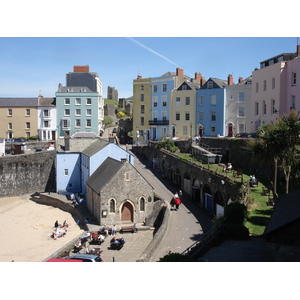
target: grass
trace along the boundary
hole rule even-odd
[[[248,215],[246,220],[245,225],[249,230],[250,236],[257,236],[262,235],[268,223],[273,210],[273,206],[267,206],[266,202],[268,201],[268,197],[261,195],[263,185],[259,184],[259,188],[251,188],[250,194],[250,198],[253,198],[253,203],[248,205]]]
[[[262,191],[262,187],[266,187],[260,182],[258,188],[250,188],[250,194],[249,196],[251,200],[251,204],[248,205],[248,215],[246,220],[245,225],[249,230],[250,236],[259,236],[263,234],[266,227],[268,223],[273,210],[273,206],[267,206],[266,202],[268,201],[268,197],[261,195]],[[183,161],[189,161],[201,165],[205,166],[211,170],[227,176],[233,180],[237,180],[237,179],[233,177],[233,172],[223,173],[223,167],[216,164],[203,164],[196,159],[191,156],[191,154],[183,153],[176,153],[175,155],[179,156]],[[244,173],[243,178],[244,182],[249,179],[249,175]],[[243,179],[238,179],[239,180]]]

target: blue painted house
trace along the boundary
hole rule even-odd
[[[126,159],[134,166],[134,157],[129,153],[114,143],[106,141],[98,137],[88,138],[73,137],[69,138],[63,138],[59,139],[57,144],[56,165],[56,189],[57,193],[64,193],[69,192],[86,194],[86,181],[101,164],[109,157],[119,160]]]
[[[151,129],[150,135],[152,140],[158,140],[162,138],[170,135],[169,131],[170,111],[170,102],[171,92],[174,88],[174,79],[175,73],[169,72],[159,77],[152,78],[152,114],[151,119],[149,122]]]
[[[197,134],[201,136],[214,137],[219,136],[217,135],[224,136],[225,134],[225,120],[226,98],[226,92],[225,88],[229,82],[215,78],[209,78],[206,82],[200,89],[196,90],[196,97],[197,101],[196,106],[196,122]]]

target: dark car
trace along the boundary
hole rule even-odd
[[[248,136],[248,138],[257,138],[257,134],[255,133],[249,133]]]
[[[21,138],[17,138],[19,139],[15,139],[14,142],[18,143],[21,142],[25,142],[25,140]]]
[[[111,132],[116,133],[117,132],[117,128],[113,128],[113,131]]]

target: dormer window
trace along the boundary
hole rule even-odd
[[[207,84],[207,89],[212,89],[213,87],[213,82],[212,81],[208,81]]]

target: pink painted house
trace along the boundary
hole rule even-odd
[[[288,114],[292,106],[298,111],[300,110],[300,92],[299,77],[297,86],[297,72],[300,78],[300,46],[298,44],[296,53],[284,53],[271,58],[260,63],[260,69],[257,69],[252,72],[252,98],[250,118],[251,118],[251,131],[255,132],[260,125],[276,121],[283,114]]]

